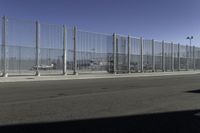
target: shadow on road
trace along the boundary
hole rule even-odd
[[[187,91],[187,93],[200,93],[200,89],[195,90]]]
[[[26,133],[37,132],[35,133],[41,132],[45,133],[46,132],[54,132],[58,133],[61,132],[70,133],[74,132],[85,133],[164,133],[162,132],[171,133],[194,133],[200,132],[200,115],[195,115],[200,112],[200,110],[192,110],[190,111],[185,111],[175,112],[163,113],[153,114],[139,115],[120,117],[107,118],[97,119],[79,120],[73,121],[67,121],[47,123],[29,124],[20,125],[4,126],[0,127],[0,131],[1,133],[5,132]]]

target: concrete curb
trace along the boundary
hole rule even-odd
[[[38,76],[27,76],[9,77],[6,78],[2,77],[0,79],[0,83],[13,82],[24,82],[41,81],[51,81],[62,80],[66,80],[89,79],[93,79],[110,78],[126,78],[133,77],[131,78],[144,77],[149,77],[164,76],[187,75],[200,74],[200,71],[186,71],[184,72],[164,72],[146,73],[140,73],[122,74],[98,74],[76,75],[68,75],[44,76],[36,77]]]

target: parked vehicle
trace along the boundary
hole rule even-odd
[[[51,65],[39,65],[38,68],[40,70],[52,70],[57,68],[55,67],[56,65],[52,63]],[[32,70],[36,70],[37,68],[37,66],[35,65],[30,69]]]

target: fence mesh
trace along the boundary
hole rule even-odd
[[[74,39],[73,34],[74,36],[73,28],[67,28],[67,73],[69,74],[73,74],[74,62],[73,57],[74,59]]]
[[[35,64],[35,48],[28,47],[16,46],[7,46],[8,53],[8,71],[10,75],[28,75],[26,74],[34,75],[35,71],[34,71],[33,67]]]
[[[181,45],[180,48],[180,69],[182,70],[186,70],[187,68],[187,47],[183,45]]]
[[[77,59],[78,71],[79,73],[84,72],[105,72],[109,71],[109,64],[111,60],[110,58],[111,56],[112,43],[112,35],[106,35],[98,33],[94,33],[83,31],[78,31],[77,34],[77,47],[76,51],[77,55]]]
[[[6,23],[6,50],[7,68],[9,75],[24,75],[29,74],[33,75],[34,74],[34,70],[32,70],[33,65],[34,67],[35,61],[35,23],[31,21],[20,20],[11,18],[7,18]]]
[[[165,53],[164,52],[165,55],[165,71],[171,71],[172,69],[172,47],[171,43],[165,43],[165,47],[164,45],[165,49],[164,47],[165,51],[164,49]]]
[[[128,71],[128,40],[126,36],[119,36],[121,35],[117,36],[116,52],[116,66],[117,66],[116,68],[118,73],[124,73]]]
[[[63,43],[64,39],[63,32],[64,27],[61,25],[55,25],[40,23],[39,28],[40,28],[39,33],[39,66],[36,65],[36,22],[32,21],[20,20],[12,18],[6,18],[6,32],[5,36],[6,43],[5,47],[2,40],[3,30],[3,24],[4,20],[0,18],[0,73],[2,73],[5,66],[9,75],[34,75],[37,67],[39,68],[41,75],[52,74],[63,74],[63,69],[64,56]],[[67,44],[66,48],[67,56],[66,61],[68,74],[72,74],[75,68],[74,64],[75,64],[74,58],[76,55],[77,69],[77,73],[105,72],[112,73],[114,70],[114,64],[116,64],[116,73],[125,73],[129,71],[128,52],[128,37],[123,35],[116,35],[116,53],[115,55],[116,59],[114,63],[114,55],[113,50],[114,46],[113,35],[77,30],[75,39],[75,32],[73,28],[67,28],[66,40]],[[152,71],[154,67],[155,67],[155,71],[161,71],[165,67],[165,71],[178,70],[180,65],[180,70],[196,69],[200,69],[200,48],[197,47],[181,45],[164,42],[164,61],[162,57],[162,42],[158,41],[154,41],[154,46],[152,40],[145,39],[141,43],[141,39],[132,37],[130,40],[130,72],[141,72],[142,68],[145,72]],[[76,39],[76,49],[74,49],[74,43]],[[155,59],[155,66],[153,64],[153,59]],[[163,60],[165,65],[163,68],[162,64]],[[153,55],[153,50],[154,52],[154,58]]]
[[[2,19],[0,17],[0,43],[2,46]]]
[[[131,54],[130,66],[131,72],[140,72],[141,70],[141,48],[140,39],[138,38],[131,38],[131,50],[130,54]]]
[[[7,36],[6,41],[7,45],[12,46],[18,46],[31,47],[35,47],[36,29],[35,24],[36,23],[32,21],[20,20],[12,18],[7,18],[6,24]]]
[[[2,61],[2,19],[0,17],[0,73],[2,76],[2,64],[3,66]]]
[[[143,43],[143,63],[144,71],[152,71],[153,67],[152,58],[153,60],[152,55],[152,51],[153,53],[152,47],[153,49],[152,44],[152,40],[144,40]]]
[[[179,65],[178,52],[178,44],[174,44],[173,47],[174,61],[174,70],[179,70]]]
[[[41,75],[42,74],[50,74],[48,73],[55,74],[61,74],[63,69],[63,31],[63,26],[58,25],[42,24],[40,26],[40,64],[41,69],[40,70]]]
[[[200,69],[200,48],[196,47],[195,50],[195,67],[196,69]]]
[[[154,43],[154,47],[155,51],[154,49],[155,53],[154,51],[155,57],[155,70],[158,71],[162,71],[162,42],[156,41]]]
[[[193,58],[194,54],[194,50],[192,46],[188,46],[188,61],[189,67],[188,65],[189,69],[193,70],[191,69],[194,69],[194,64],[193,63],[194,59]]]

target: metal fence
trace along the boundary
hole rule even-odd
[[[64,25],[54,25],[31,21],[21,20],[12,18],[2,17],[0,20],[0,60],[0,70],[2,76],[15,75],[34,75],[67,74],[90,73],[127,73],[146,72],[169,71],[176,71],[195,70],[200,69],[200,48],[186,45],[181,45],[177,43],[145,39],[121,35],[115,33],[113,34],[107,34],[97,33],[80,30],[75,27],[69,28]]]

